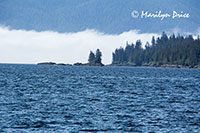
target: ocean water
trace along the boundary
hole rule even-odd
[[[60,66],[15,65],[6,64],[0,64],[0,132],[40,132],[44,133],[55,132],[131,132],[173,132],[200,132],[200,69],[153,68],[133,67],[90,67]]]

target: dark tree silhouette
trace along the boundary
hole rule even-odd
[[[96,57],[95,55],[96,58],[95,63],[101,64],[101,60],[102,54],[100,50],[98,48],[96,51]]]
[[[136,66],[145,65],[164,65],[162,64],[174,65],[191,66],[200,65],[200,40],[198,36],[195,40],[192,35],[190,35],[186,37],[180,36],[180,33],[177,37],[173,34],[169,37],[163,31],[162,35],[155,40],[154,35],[152,38],[151,45],[147,42],[144,49],[143,47],[142,49],[142,44],[140,40],[136,41],[136,44],[127,44],[125,48],[120,48],[115,50],[115,52],[111,55],[113,55],[113,59],[112,64],[127,65],[138,65]]]
[[[89,59],[88,60],[89,64],[94,64],[95,62],[95,54],[91,51],[90,50]]]
[[[102,54],[100,50],[98,49],[97,48],[96,53],[95,55],[91,50],[90,52],[88,61],[90,65],[91,64],[92,66],[92,64],[95,65],[96,64],[103,65],[101,61],[102,61],[101,56],[102,58]]]

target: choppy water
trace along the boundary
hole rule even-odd
[[[89,131],[104,132],[200,132],[200,70],[196,69],[174,69],[152,68],[115,67],[80,67],[48,66],[26,65],[12,65],[0,64],[0,132],[85,132]]]

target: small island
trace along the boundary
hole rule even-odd
[[[52,65],[55,66],[53,65],[60,66],[73,66],[70,64],[59,63],[51,62],[40,62],[42,63],[37,63],[37,65]]]
[[[38,65],[56,65],[56,63],[54,62],[42,62],[40,63],[36,64]]]
[[[77,62],[79,63],[74,63],[75,66],[104,66],[103,62],[102,64],[102,58],[101,60],[102,54],[101,52],[99,48],[98,50],[97,48],[96,53],[95,55],[91,50],[89,56],[88,63],[81,63]]]
[[[89,56],[88,63],[82,63],[78,62],[73,64],[75,66],[104,66],[103,62],[102,64],[102,58],[101,60],[102,54],[102,53],[99,48],[98,50],[97,48],[96,53],[95,55],[91,50]],[[38,65],[46,65],[61,66],[72,66],[72,64],[57,63],[53,62],[42,62],[37,64]]]

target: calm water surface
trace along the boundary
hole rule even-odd
[[[18,65],[0,64],[0,132],[86,132],[90,131],[97,132],[182,132],[200,132],[200,69],[174,69],[154,68],[114,67],[96,67],[50,66],[24,65]]]

